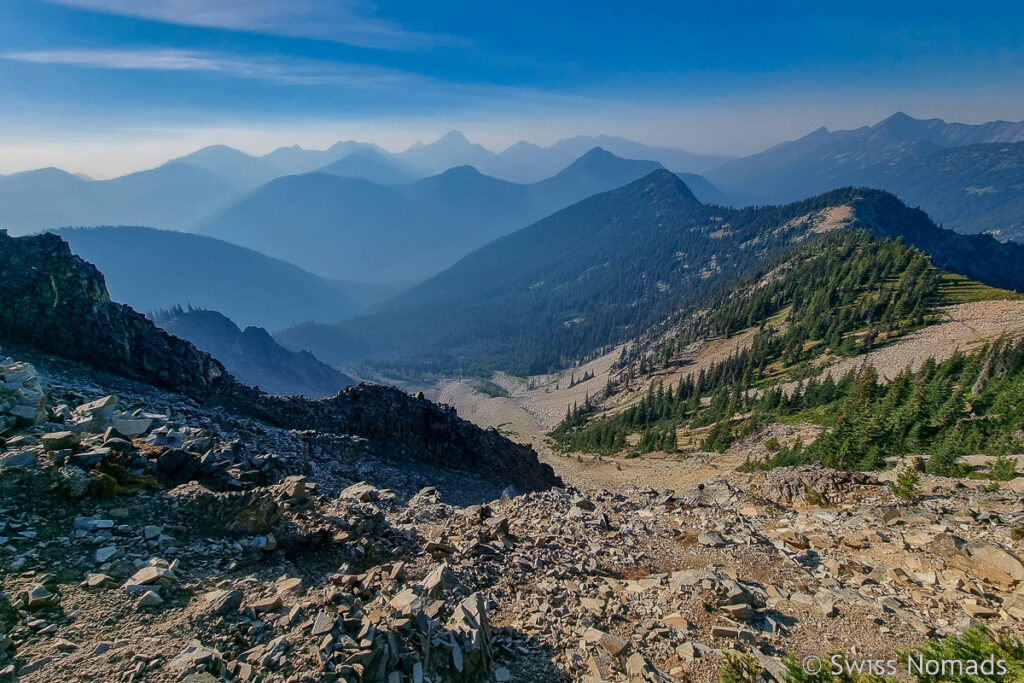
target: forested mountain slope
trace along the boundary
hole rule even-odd
[[[944,362],[928,361],[918,369],[899,372],[887,383],[870,363],[870,352],[944,318],[940,306],[965,300],[1020,297],[1012,293],[974,284],[936,268],[928,255],[898,239],[874,239],[865,230],[828,234],[794,251],[764,270],[737,282],[730,290],[680,312],[623,351],[619,369],[601,395],[573,408],[553,434],[562,449],[604,452],[637,451],[725,450],[736,440],[774,422],[810,422],[825,427],[823,435],[810,445],[776,446],[763,466],[820,461],[837,468],[880,468],[887,457],[926,452],[937,455],[929,468],[946,473],[957,467],[958,458],[971,452],[1003,453],[1022,424],[1018,406],[1024,385],[1024,345],[1020,340],[996,338],[978,353],[946,353]],[[692,349],[710,340],[731,336],[741,331],[756,330],[748,345],[696,372],[685,371]],[[637,384],[649,386],[647,393],[620,406],[616,397]],[[841,376],[828,370],[841,358],[866,358]],[[679,368],[678,382],[653,379],[670,367]]]
[[[732,161],[706,173],[709,179],[725,192],[747,203],[786,202],[847,185],[875,187],[894,193],[908,205],[922,207],[939,225],[966,233],[994,232],[1002,239],[1021,239],[1024,234],[1020,209],[1024,200],[1024,122],[996,121],[980,125],[951,124],[938,119],[920,120],[898,113],[874,125],[851,130],[829,131],[823,127],[797,140],[780,144],[763,152]]]
[[[879,237],[899,237],[929,253],[937,265],[1004,287],[1024,287],[1024,276],[1017,265],[1024,263],[1024,248],[981,236],[965,236],[937,228],[923,212],[909,209],[886,192],[847,188],[785,206],[732,209],[700,204],[679,178],[662,169],[618,190],[592,197],[474,252],[446,271],[386,303],[374,312],[340,325],[344,337],[333,349],[318,350],[293,337],[288,343],[325,357],[342,358],[344,344],[358,338],[392,361],[379,366],[392,373],[486,373],[497,368],[522,375],[542,373],[639,334],[682,306],[698,302],[736,278],[764,266],[803,241],[836,229],[862,228]]]

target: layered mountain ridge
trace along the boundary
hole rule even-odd
[[[238,379],[269,394],[284,395],[302,395],[311,398],[322,398],[335,395],[344,388],[358,384],[352,378],[322,363],[308,352],[291,352],[279,346],[264,328],[249,326],[242,330],[230,319],[216,311],[190,308],[186,310],[179,307],[157,312],[153,317],[157,325],[175,336],[189,341],[218,360]]]
[[[107,180],[96,180],[51,168],[0,176],[0,226],[17,235],[58,228],[104,225],[143,225],[156,228],[190,231],[214,213],[238,201],[247,193],[280,177],[321,172],[346,177],[359,177],[384,184],[399,184],[442,173],[456,166],[470,165],[507,182],[536,183],[557,173],[594,147],[603,145],[625,157],[659,160],[671,169],[688,173],[702,170],[725,158],[697,155],[674,149],[651,147],[619,138],[582,136],[544,147],[523,143],[499,155],[467,140],[454,130],[431,144],[417,144],[402,152],[392,153],[374,144],[343,140],[324,150],[309,150],[296,146],[280,148],[258,157],[224,145],[208,146],[154,168]]]
[[[890,191],[911,206],[920,206],[942,225],[966,233],[992,232],[1004,240],[1022,237],[1019,207],[1024,188],[1024,122],[996,121],[978,125],[950,123],[937,119],[918,120],[899,112],[874,125],[851,130],[829,131],[823,127],[797,140],[782,143],[760,153],[726,163],[705,173],[710,181],[741,202],[776,203],[793,201],[844,185],[868,186]]]
[[[69,243],[74,253],[97,266],[103,273],[112,298],[143,312],[188,305],[216,310],[244,326],[253,325],[278,330],[303,321],[334,322],[362,311],[394,294],[398,290],[393,287],[321,278],[291,264],[246,248],[205,236],[140,227],[121,226],[71,229],[54,231]]]
[[[320,173],[282,177],[262,187],[199,225],[198,232],[276,255],[322,276],[382,282],[414,282],[436,273],[474,249],[592,194],[621,186],[659,167],[658,162],[626,160],[594,148],[557,174],[541,182],[525,185],[507,182],[483,174],[471,166],[458,166],[406,185],[382,185],[359,178]]]
[[[306,348],[333,364],[355,359],[343,346],[354,338],[377,350],[391,373],[419,367],[420,371],[484,373],[500,368],[519,375],[544,373],[634,335],[677,307],[726,285],[732,280],[763,265],[807,239],[838,229],[864,229],[876,237],[900,238],[930,254],[937,265],[996,286],[1023,289],[1024,281],[1016,264],[1024,262],[1024,246],[1000,243],[988,236],[966,236],[936,227],[922,211],[908,208],[889,193],[861,188],[841,189],[789,205],[733,209],[701,204],[678,177],[661,169],[625,187],[588,198],[470,254],[449,269],[364,315],[341,324],[337,344],[325,343],[331,337],[326,327],[290,329],[278,337],[287,348]],[[306,341],[319,334],[316,347]]]

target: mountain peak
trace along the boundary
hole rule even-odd
[[[601,147],[595,146],[574,161],[562,171],[559,175],[573,171],[588,170],[602,167],[615,162],[624,160]]]
[[[465,164],[450,168],[434,177],[450,179],[473,179],[487,177],[472,165]]]
[[[41,178],[75,178],[75,175],[56,167],[51,166],[42,168],[18,172],[6,177],[13,178],[28,178],[32,177]]]
[[[930,120],[924,120],[916,119],[901,111],[898,111],[876,124],[873,129],[883,131],[890,134],[902,137],[913,137],[920,134],[931,123],[937,123],[944,124],[944,122],[934,119]]]
[[[579,161],[586,159],[596,159],[619,158],[612,153],[600,146],[595,146],[580,157]]]
[[[700,203],[687,184],[675,174],[665,168],[659,168],[629,185],[625,189],[632,188],[651,193],[673,193],[679,195],[682,199],[696,204]]]
[[[462,133],[457,130],[453,129],[437,140],[435,144],[450,145],[471,145],[469,142]]]
[[[883,120],[881,124],[890,123],[900,123],[917,120],[902,111],[898,111]]]
[[[236,148],[221,144],[211,145],[199,149],[183,158],[213,155],[236,156],[242,156],[246,157],[251,156]]]
[[[621,186],[662,166],[655,161],[624,159],[599,146],[595,146],[589,150],[560,172],[553,178],[582,177],[600,177],[608,179],[617,178],[618,180],[612,187]]]

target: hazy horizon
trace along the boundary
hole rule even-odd
[[[628,131],[567,132],[563,135],[554,134],[538,138],[500,136],[486,128],[468,128],[481,133],[474,134],[456,126],[423,129],[395,130],[377,138],[332,133],[333,127],[315,131],[283,131],[279,132],[231,129],[200,131],[178,140],[143,143],[113,143],[55,144],[51,147],[25,144],[41,159],[53,161],[26,165],[18,162],[19,156],[10,152],[17,147],[0,145],[0,174],[7,175],[51,167],[101,180],[153,168],[206,147],[217,146],[231,147],[256,157],[263,156],[277,149],[296,146],[306,150],[325,150],[337,143],[348,141],[374,144],[391,153],[399,153],[416,144],[431,144],[453,131],[461,133],[471,144],[478,144],[495,153],[501,153],[521,141],[547,147],[560,141],[577,136],[598,137],[603,135],[622,138],[649,145],[725,157],[740,157],[766,150],[775,145],[800,138],[822,127],[832,132],[872,126],[898,112],[894,111],[881,117],[858,124],[836,125],[818,124],[790,137],[783,137],[742,152],[737,152],[672,143],[632,134]],[[955,120],[939,116],[909,114],[918,119],[942,119],[949,123],[978,124],[997,120],[1018,121],[1014,119]],[[345,130],[356,130],[348,126],[341,126]],[[80,154],[89,157],[85,162]]]
[[[282,1],[188,0],[9,0],[0,19],[0,89],[0,174],[51,166],[103,179],[150,167],[210,144],[226,144],[256,155],[290,144],[319,150],[345,138],[374,142],[391,151],[435,139],[453,127],[489,149],[500,150],[522,139],[544,145],[569,136],[605,134],[705,154],[744,156],[825,126],[832,130],[868,126],[899,110],[916,117],[970,123],[1024,119],[1024,94],[1017,85],[1024,75],[1024,7],[1002,2],[998,23],[985,12],[958,14],[955,25],[947,19],[955,4],[899,5],[872,3],[854,8],[742,3],[714,6],[662,3],[598,10],[583,3],[508,7],[420,5],[410,3],[309,0],[299,5]]]

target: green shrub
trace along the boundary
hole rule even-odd
[[[947,671],[938,675],[915,675],[916,680],[922,683],[984,683],[1007,683],[1024,681],[1024,643],[1007,631],[992,632],[983,626],[976,626],[961,634],[946,637],[939,641],[927,643],[915,649],[899,653],[904,662],[911,657],[916,663],[921,657],[925,660],[956,661],[966,663],[970,661],[980,663],[990,658],[1005,662],[1006,672],[1003,676],[998,670],[993,675],[963,673]]]
[[[908,502],[915,502],[920,496],[920,491],[919,484],[920,478],[918,473],[914,468],[907,467],[900,472],[895,481],[891,484],[894,496],[901,500]]]
[[[732,652],[725,652],[719,679],[720,683],[754,683],[762,680],[765,670],[751,654]]]
[[[727,420],[723,420],[716,423],[708,433],[701,443],[701,448],[706,451],[725,452],[733,442],[735,438]]]
[[[988,474],[988,478],[994,481],[1008,481],[1018,476],[1017,471],[1017,463],[1016,459],[1005,455],[1000,454],[990,465]]]
[[[842,652],[832,652],[820,658],[822,670],[813,674],[806,672],[799,662],[791,653],[784,658],[785,673],[783,677],[784,683],[872,683],[884,681],[885,679],[878,677],[859,674],[844,670],[837,675],[831,674],[831,657]]]
[[[807,492],[807,500],[810,505],[821,507],[834,507],[834,503],[828,499],[825,495],[813,488],[808,487]]]
[[[471,382],[471,386],[477,391],[485,394],[493,398],[502,397],[506,398],[511,395],[508,391],[499,385],[489,380],[483,379],[478,379]]]

